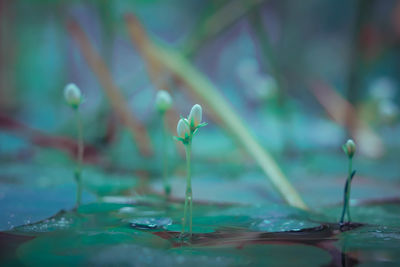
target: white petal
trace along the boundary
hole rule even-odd
[[[187,122],[184,121],[184,119],[180,119],[177,125],[177,133],[179,137],[184,138],[186,137],[186,133],[188,135],[190,135],[190,130],[188,125]]]
[[[189,115],[188,119],[191,127],[196,127],[201,123],[202,119],[202,108],[199,104],[195,104],[192,108]]]

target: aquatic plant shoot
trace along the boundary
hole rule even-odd
[[[167,111],[171,108],[172,104],[172,98],[169,93],[165,90],[159,90],[156,95],[156,99],[155,104],[161,118],[162,146],[161,144],[162,155],[163,183],[165,195],[168,199],[171,193],[171,186],[168,180],[168,139],[169,141],[166,125],[166,120],[165,115]]]
[[[79,207],[81,203],[82,193],[82,166],[84,153],[83,132],[83,128],[80,115],[79,109],[81,102],[82,104],[83,98],[80,90],[75,84],[71,83],[65,87],[64,91],[64,95],[66,103],[74,110],[75,114],[76,125],[77,131],[77,137],[78,143],[77,148],[77,165],[75,171],[74,176],[77,186],[77,191],[75,208]]]
[[[353,140],[349,139],[343,146],[342,148],[348,158],[348,175],[345,183],[344,192],[344,196],[342,214],[340,220],[340,224],[343,224],[345,221],[345,217],[347,214],[347,222],[351,222],[350,207],[350,203],[351,183],[357,170],[353,170],[352,164],[352,160],[356,150],[356,146]]]
[[[185,195],[184,214],[182,222],[182,226],[181,235],[183,237],[186,231],[186,225],[189,220],[189,236],[191,239],[192,233],[192,225],[193,203],[193,198],[191,180],[191,146],[193,137],[197,133],[198,129],[207,125],[207,123],[202,123],[202,108],[198,103],[192,107],[188,118],[182,118],[178,121],[177,128],[177,132],[178,136],[175,138],[183,143],[185,147],[186,157],[186,170],[187,174]]]

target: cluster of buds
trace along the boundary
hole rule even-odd
[[[200,105],[199,104],[195,104],[192,108],[189,114],[188,118],[181,118],[178,123],[177,126],[177,132],[178,136],[174,138],[180,141],[184,144],[188,144],[190,143],[192,138],[199,128],[203,127],[207,125],[207,123],[202,123],[202,109]]]
[[[67,85],[66,86],[64,90],[64,96],[67,103],[67,104],[71,106],[72,108],[77,109],[82,102],[83,102],[83,98],[80,90],[75,84],[71,83]]]

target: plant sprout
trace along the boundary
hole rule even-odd
[[[78,149],[77,156],[78,160],[75,172],[75,180],[77,184],[77,192],[76,203],[75,208],[79,207],[81,202],[82,190],[82,177],[81,179],[83,157],[84,151],[83,137],[83,133],[82,124],[79,111],[79,107],[83,100],[83,98],[80,90],[75,84],[71,83],[66,86],[64,90],[64,96],[67,103],[70,106],[74,109],[75,113],[77,127],[78,143]]]
[[[171,187],[168,181],[168,164],[167,141],[167,133],[166,128],[165,115],[166,111],[170,109],[172,105],[172,99],[170,95],[167,91],[163,90],[161,90],[157,92],[155,104],[158,111],[160,113],[162,125],[162,150],[163,172],[163,181],[165,194],[167,198],[170,196],[171,191]]]
[[[345,185],[344,192],[344,197],[343,208],[341,217],[340,221],[340,225],[344,223],[345,216],[347,215],[347,219],[349,223],[351,220],[349,205],[350,199],[351,183],[356,171],[352,169],[352,160],[355,153],[356,147],[356,146],[353,140],[349,139],[342,147],[349,160],[348,170],[348,174]]]
[[[191,175],[191,145],[193,136],[197,133],[198,129],[207,125],[207,123],[201,123],[202,119],[202,110],[201,105],[197,104],[192,107],[188,118],[181,118],[177,125],[177,132],[178,136],[174,138],[180,141],[184,144],[186,153],[187,175],[186,188],[184,209],[184,213],[182,227],[181,236],[184,235],[188,218],[189,216],[189,230],[190,238],[192,235],[192,198]]]

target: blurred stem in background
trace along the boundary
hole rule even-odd
[[[374,5],[375,0],[358,0],[357,3],[356,10],[355,27],[353,37],[351,44],[350,53],[350,63],[348,75],[347,99],[353,106],[357,107],[358,98],[359,98],[360,85],[360,81],[363,75],[363,66],[365,66],[365,63],[363,59],[363,55],[365,51],[366,41],[364,37],[366,26],[370,18],[373,5]],[[346,125],[356,125],[350,121],[348,121]],[[349,129],[350,132],[354,131],[354,129]],[[351,120],[350,116],[348,119]]]
[[[257,39],[260,45],[262,56],[261,62],[263,71],[267,73],[267,69],[269,69],[271,75],[275,80],[278,86],[278,103],[282,109],[285,102],[285,89],[282,82],[282,78],[280,74],[278,63],[274,55],[274,52],[271,44],[270,39],[263,24],[262,9],[257,9],[255,10],[247,16],[255,32],[255,36]]]
[[[242,0],[237,0],[233,1],[221,1],[216,5],[211,6],[207,11],[211,15],[205,14],[192,32],[192,33],[188,38],[183,49],[183,55],[190,58],[194,56],[199,49],[211,39],[215,38],[228,29],[242,18],[249,12],[258,7],[267,0],[246,0],[246,4],[244,5]]]
[[[78,158],[77,168],[75,172],[75,179],[77,183],[77,190],[76,207],[79,207],[81,203],[82,193],[82,167],[84,150],[83,135],[83,128],[80,114],[78,108],[75,109],[75,114],[77,126],[78,144],[78,150],[77,154]]]
[[[254,35],[259,44],[262,56],[261,59],[261,68],[266,74],[272,76],[276,83],[277,87],[277,102],[276,109],[280,112],[281,118],[280,131],[281,135],[285,137],[283,150],[286,152],[292,152],[292,148],[296,146],[293,144],[292,137],[288,134],[292,131],[286,129],[292,123],[290,110],[287,105],[286,97],[287,93],[283,83],[282,74],[278,61],[275,55],[277,55],[272,46],[271,41],[264,25],[263,20],[263,11],[261,5],[260,8],[256,9],[251,13],[248,14],[248,18],[254,31]]]
[[[163,171],[163,182],[165,194],[168,199],[171,193],[171,187],[168,181],[168,151],[167,142],[168,144],[167,131],[166,124],[165,120],[166,120],[165,116],[165,112],[161,112],[161,116],[162,138],[162,151]]]
[[[18,107],[17,98],[18,96],[15,92],[15,71],[16,49],[18,49],[16,42],[16,37],[15,10],[14,5],[10,4],[10,2],[5,0],[0,0],[0,111],[15,111]]]
[[[106,0],[98,0],[98,4],[97,6],[98,12],[101,18],[102,28],[104,32],[102,35],[102,46],[103,44],[102,50],[103,52],[101,53],[104,59],[108,66],[111,66],[112,62],[113,50],[113,46],[115,39],[115,32],[116,18],[112,15],[115,14],[114,8],[115,10],[115,5],[112,1]]]

